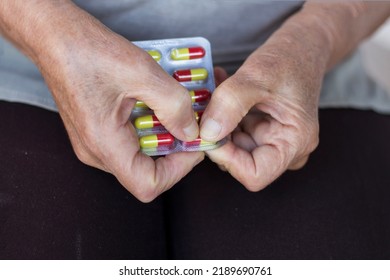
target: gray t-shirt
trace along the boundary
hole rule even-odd
[[[225,67],[228,71],[233,72],[245,59],[248,55],[265,41],[283,22],[287,18],[301,8],[302,1],[230,0],[205,0],[201,1],[181,0],[115,0],[111,1],[97,0],[76,0],[75,3],[96,17],[113,30],[131,41],[201,36],[207,38],[211,42],[214,64]],[[390,96],[376,86],[359,67],[360,60],[358,53],[326,77],[320,103],[326,106],[339,107],[372,108],[382,112],[390,112]],[[56,110],[55,104],[37,68],[10,44],[0,37],[0,100],[16,101],[38,106],[52,110]]]

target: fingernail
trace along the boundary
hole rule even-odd
[[[212,119],[207,119],[203,124],[201,130],[201,138],[205,139],[206,140],[213,140],[218,137],[221,131],[221,126],[219,123]]]
[[[186,135],[187,139],[192,140],[196,138],[199,134],[198,126],[196,122],[194,120],[190,125],[183,129],[184,134]]]

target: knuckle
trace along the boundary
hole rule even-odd
[[[251,174],[246,174],[246,175],[242,180],[243,184],[249,191],[253,192],[257,192],[262,190],[278,177],[277,174],[281,173],[281,168],[280,166],[284,165],[282,162],[278,161],[278,163],[277,163],[272,166],[269,165],[271,164],[261,164],[262,168]]]
[[[261,187],[257,184],[259,183],[252,181],[254,180],[246,180],[248,181],[244,182],[244,186],[247,187],[245,188],[251,192],[257,192],[261,190]]]
[[[170,99],[168,103],[165,103],[169,106],[165,106],[158,110],[154,110],[159,119],[164,125],[168,130],[174,131],[186,126],[189,125],[194,118],[193,115],[191,100],[187,92],[183,91],[184,92],[180,92],[179,91],[180,95]]]
[[[246,98],[242,98],[239,94],[250,94],[247,92],[242,92],[242,87],[235,81],[227,80],[226,82],[222,83],[214,93],[213,92],[212,100],[214,103],[223,108],[229,109],[230,115],[234,117],[238,117],[240,121],[246,114],[249,110],[251,106],[245,103]]]
[[[304,155],[308,155],[311,153],[318,147],[319,143],[319,136],[318,129],[311,129],[305,134],[308,135],[309,135],[303,143],[304,143],[303,152],[302,154]]]
[[[319,143],[319,136],[318,134],[314,136],[313,137],[308,146],[308,152],[311,153],[318,147]]]
[[[301,158],[294,161],[292,163],[289,167],[288,169],[291,170],[298,170],[304,167],[306,164],[309,158],[308,156]]]
[[[90,156],[86,150],[78,146],[76,147],[74,146],[73,148],[77,158],[83,163],[90,166],[93,166],[93,162]]]
[[[297,170],[305,166],[311,153],[318,147],[319,143],[319,137],[318,130],[312,129],[311,131],[307,130],[307,133],[301,135],[308,135],[308,136],[297,141],[297,143],[301,143],[291,147],[292,152],[290,153],[291,155],[290,160],[288,165],[288,169],[293,170]]]
[[[140,201],[144,203],[148,203],[153,201],[160,193],[156,183],[152,176],[144,176],[140,179],[135,179],[135,181],[133,176],[128,176],[129,172],[116,172],[117,177],[124,187],[136,198]]]
[[[257,192],[265,188],[266,186],[263,185],[260,180],[261,179],[256,176],[248,176],[248,177],[244,179],[243,184],[246,188],[248,191],[253,192]]]
[[[191,108],[192,106],[190,97],[187,90],[183,88],[182,90],[178,90],[176,96],[173,96],[170,101],[169,107],[166,108],[168,109],[172,116],[172,113],[179,113],[187,110]]]
[[[302,137],[297,137],[294,133],[290,133],[287,139],[282,138],[277,140],[273,147],[276,151],[274,154],[276,164],[272,166],[266,165],[264,162],[264,165],[268,167],[268,172],[271,174],[282,173],[293,160],[299,153],[303,152],[302,145]]]
[[[319,143],[319,128],[318,124],[302,124],[298,129],[296,136],[296,140],[294,145],[295,149],[295,154],[299,156],[305,156],[310,154],[311,153],[318,147]]]
[[[156,188],[150,186],[148,187],[142,186],[144,187],[137,187],[137,188],[133,190],[132,194],[139,200],[144,203],[148,203],[151,202],[159,195]]]

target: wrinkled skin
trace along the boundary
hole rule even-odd
[[[141,154],[134,127],[127,121],[136,99],[143,100],[156,114],[162,123],[173,135],[182,140],[191,141],[199,135],[199,128],[195,120],[187,90],[161,69],[148,54],[107,28],[97,20],[68,0],[36,0],[32,1],[12,0],[1,0],[0,5],[0,32],[36,63],[43,75],[53,95],[76,154],[82,162],[111,173],[135,196],[143,202],[149,202],[174,185],[204,158],[204,153],[176,153],[156,160]],[[205,140],[214,141],[227,137],[231,140],[221,148],[207,152],[208,156],[222,168],[228,171],[251,191],[261,190],[288,169],[296,169],[302,167],[318,143],[318,101],[322,78],[327,70],[343,58],[390,15],[390,2],[341,1],[337,2],[313,2],[309,1],[261,46],[251,54],[241,68],[231,78],[220,68],[216,69],[217,80],[221,83],[215,91],[200,123],[200,134]]]
[[[310,154],[318,144],[318,137],[319,131],[317,110],[319,94],[323,72],[311,69],[310,65],[300,63],[300,57],[289,54],[281,55],[276,46],[266,46],[258,50],[255,56],[250,57],[246,62],[232,77],[228,78],[222,69],[217,70],[219,79],[227,79],[221,83],[214,93],[212,100],[203,116],[203,120],[209,118],[221,124],[219,137],[233,131],[227,144],[219,149],[207,152],[209,157],[241,182],[251,191],[257,191],[263,188],[273,181],[287,169],[298,169],[305,164]],[[218,138],[211,138],[204,132],[205,126],[204,121],[201,125],[201,136],[209,140],[214,140]]]
[[[87,14],[83,12],[81,20],[84,24],[73,29],[71,24],[67,32],[62,38],[62,44],[53,46],[54,53],[40,60],[39,67],[54,97],[75,152],[82,162],[111,173],[132,193],[142,201],[147,202],[152,200],[177,182],[204,158],[204,153],[177,153],[155,160],[141,153],[135,129],[128,120],[136,100],[143,100],[155,113],[168,130],[179,139],[189,141],[195,139],[199,134],[199,129],[193,114],[190,97],[187,90],[165,72],[161,68],[147,53],[106,28]]]

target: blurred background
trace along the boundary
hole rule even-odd
[[[361,51],[363,55],[363,62],[367,72],[369,76],[386,89],[390,96],[390,18],[384,25],[365,42],[361,46]]]

